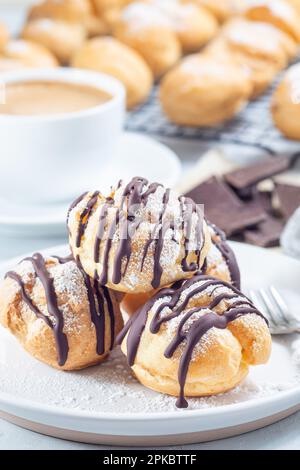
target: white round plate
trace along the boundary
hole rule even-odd
[[[172,187],[178,182],[181,172],[181,164],[179,159],[175,153],[167,147],[148,137],[139,134],[124,132],[120,139],[119,146],[116,157],[114,158],[110,167],[103,173],[99,175],[99,187],[103,191],[109,190],[110,186],[117,182],[117,180],[122,179],[127,180],[134,176],[143,176],[147,178],[151,181],[157,181],[162,183],[168,187]],[[0,199],[0,232],[24,235],[25,234],[44,235],[50,236],[64,233],[66,214],[71,201],[60,204],[35,206],[19,205],[6,200]],[[75,188],[74,199],[78,195]]]
[[[175,398],[153,392],[143,387],[133,378],[122,354],[117,349],[108,361],[99,366],[76,372],[63,372],[52,369],[30,357],[19,345],[16,340],[1,328],[0,333],[0,416],[23,427],[57,437],[85,442],[118,445],[166,445],[199,442],[232,436],[270,424],[300,409],[300,362],[295,353],[297,335],[275,338],[271,360],[267,365],[253,368],[248,378],[240,387],[223,395],[209,398],[189,399],[189,408],[185,410],[175,409]],[[273,284],[281,292],[290,308],[297,313],[300,300],[299,284],[300,274],[300,263],[292,259],[251,246],[233,243],[240,264],[245,287],[250,288]],[[18,258],[0,265],[0,277],[13,266]],[[58,247],[42,252],[46,254],[65,254],[68,247]]]

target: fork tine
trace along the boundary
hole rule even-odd
[[[250,297],[254,304],[265,316],[271,325],[276,326],[276,324],[271,314],[271,313],[264,303],[262,303],[256,292],[252,290],[250,290],[249,293]]]
[[[270,315],[274,320],[274,324],[278,326],[282,326],[286,325],[286,321],[285,320],[282,316],[280,312],[275,306],[272,300],[267,292],[262,287],[260,290],[259,288],[259,293],[264,302],[265,303]]]
[[[286,323],[289,323],[289,316],[290,318],[289,310],[286,304],[281,296],[275,287],[272,285],[271,287],[270,285],[269,291],[270,291],[275,303],[276,303],[277,307],[280,312]]]

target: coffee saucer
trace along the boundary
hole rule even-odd
[[[109,190],[110,186],[117,183],[121,179],[127,180],[134,176],[143,176],[147,178],[151,181],[157,181],[162,183],[168,187],[172,187],[178,182],[181,172],[181,164],[179,159],[175,153],[167,147],[151,138],[135,133],[124,132],[120,139],[117,153],[108,169],[104,172],[99,174],[99,183],[98,187],[104,192]],[[58,204],[28,205],[19,205],[8,200],[0,199],[0,233],[4,234],[44,236],[53,236],[60,235],[65,233],[65,224],[66,214],[69,206],[72,201],[67,201]],[[74,200],[78,194],[75,188],[74,195]],[[91,190],[98,188],[86,188]]]

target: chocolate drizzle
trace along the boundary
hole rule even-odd
[[[229,245],[226,240],[226,237],[223,231],[221,231],[218,227],[213,224],[208,224],[217,235],[218,239],[213,239],[212,242],[221,253],[225,261],[229,271],[232,284],[238,289],[242,288],[241,287],[241,279],[239,267],[234,253]],[[203,268],[202,272],[205,274],[205,270]]]
[[[115,250],[112,273],[112,281],[115,285],[119,284],[126,273],[132,253],[132,237],[142,222],[137,215],[141,208],[145,208],[150,196],[156,192],[158,188],[163,186],[158,183],[149,184],[147,180],[141,177],[134,177],[125,187],[121,196],[121,201],[119,209],[114,206],[115,200],[111,197],[107,198],[101,209],[94,247],[94,262],[98,265],[102,261],[102,270],[100,274],[96,268],[96,272],[99,276],[99,281],[102,286],[108,283],[110,254],[115,235],[118,231],[119,242]],[[181,216],[183,220],[182,228],[184,235],[185,256],[182,262],[182,270],[191,272],[196,271],[199,267],[202,246],[204,242],[203,231],[203,215],[198,207],[190,198],[180,198]],[[142,254],[141,271],[143,271],[144,265],[150,246],[154,243],[153,258],[153,276],[151,284],[154,289],[159,288],[163,269],[160,262],[165,236],[168,229],[175,231],[175,224],[165,216],[168,207],[170,196],[170,190],[166,189],[163,196],[162,209],[159,214],[158,220],[152,233],[150,233]],[[83,235],[97,200],[98,193],[94,193],[81,214],[76,239],[76,248],[80,247]],[[195,227],[196,249],[191,250],[190,245],[193,225],[192,218],[193,213],[198,214],[199,222]],[[197,257],[197,262],[188,264],[187,259],[189,254],[195,250]],[[112,221],[108,223],[108,213],[110,208],[116,211]],[[123,186],[120,181],[117,191]],[[71,207],[76,208],[76,201]]]
[[[184,344],[178,370],[178,380],[180,387],[180,394],[176,404],[180,408],[189,406],[184,397],[184,390],[189,367],[195,346],[208,331],[213,328],[223,329],[227,328],[228,324],[242,316],[249,314],[256,314],[264,319],[263,315],[255,308],[251,301],[230,284],[208,276],[198,274],[191,279],[177,282],[169,288],[162,289],[151,299],[131,318],[117,338],[119,345],[127,335],[127,352],[128,362],[130,366],[134,364],[140,341],[146,325],[149,313],[157,301],[162,301],[155,311],[149,327],[152,334],[157,334],[162,324],[166,323],[175,318],[181,316],[194,296],[201,294],[207,289],[213,287],[210,293],[211,298],[207,305],[190,309],[181,318],[175,335],[165,351],[165,357],[171,358],[180,345]],[[212,310],[225,300],[231,300],[230,304],[221,316]],[[202,315],[186,328],[188,320],[197,313]],[[227,287],[230,291],[213,294],[219,288]],[[162,311],[167,307],[171,312],[162,316]],[[184,299],[180,297],[185,293]]]
[[[26,258],[22,261],[30,261],[33,265],[35,277],[39,279],[44,287],[48,312],[49,316],[43,314],[43,312],[35,305],[26,289],[25,283],[20,275],[13,271],[8,272],[5,277],[13,279],[19,285],[21,293],[22,299],[34,313],[36,317],[41,319],[53,330],[55,339],[58,357],[58,365],[63,366],[67,360],[69,348],[67,338],[64,332],[64,321],[63,314],[58,305],[58,300],[54,285],[54,281],[47,269],[45,260],[41,254],[37,253],[30,257]],[[82,269],[79,261],[77,258],[77,265],[82,275],[87,291],[87,295],[89,304],[91,319],[95,327],[96,335],[96,350],[98,355],[103,355],[105,352],[105,318],[106,306],[110,319],[110,328],[111,332],[110,349],[112,349],[114,344],[115,326],[114,307],[109,290],[105,287],[100,286],[98,280],[89,278]],[[71,254],[67,257],[52,256],[57,260],[59,264],[65,264],[74,260]]]

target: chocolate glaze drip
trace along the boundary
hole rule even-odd
[[[106,229],[109,209],[114,203],[113,198],[107,198],[101,210],[94,248],[94,262],[99,264],[102,254],[102,271],[99,275],[100,284],[105,285],[108,280],[109,261],[113,238],[118,229],[120,236],[120,240],[114,257],[112,275],[112,282],[117,285],[125,274],[132,254],[131,236],[138,228],[141,222],[136,215],[137,208],[146,206],[149,198],[161,185],[157,183],[149,184],[147,180],[141,177],[135,177],[125,186],[121,199],[120,208],[116,210],[114,221],[110,224],[105,240],[104,235]],[[153,289],[159,287],[162,274],[162,269],[160,261],[166,231],[170,228],[175,231],[175,225],[163,219],[169,202],[170,190],[167,189],[163,197],[163,208],[159,216],[159,221],[146,243],[142,257],[141,268],[142,272],[147,254],[151,244],[155,242],[154,257],[154,264],[152,284]],[[199,220],[203,220],[203,216],[195,203],[190,198],[181,198],[182,202],[181,207],[184,222],[182,227],[185,234],[185,256],[182,262],[183,271],[196,271],[199,267],[201,251],[204,242],[203,231],[203,223],[199,223],[196,228],[197,249],[195,250],[197,255],[197,263],[187,264],[187,258],[191,251],[189,247],[192,229],[189,214],[198,213]],[[98,193],[94,193],[81,216],[76,239],[76,246],[79,247],[90,215],[96,203]],[[119,182],[117,190],[123,185]],[[72,208],[77,205],[74,201]]]
[[[26,291],[26,286],[20,275],[13,271],[8,272],[5,277],[13,279],[20,287],[22,299],[35,314],[39,318],[40,318],[53,330],[58,354],[58,365],[63,366],[67,360],[69,348],[67,338],[63,331],[64,325],[64,320],[63,315],[58,306],[58,300],[53,281],[47,269],[45,260],[41,254],[37,253],[30,257],[26,258],[22,261],[31,261],[35,272],[35,276],[40,279],[45,291],[48,312],[49,316],[45,315],[34,303]],[[104,354],[105,350],[105,307],[106,305],[110,319],[111,336],[110,349],[114,346],[115,324],[114,309],[109,290],[105,287],[101,287],[97,279],[91,279],[86,275],[81,266],[79,259],[77,259],[77,264],[83,277],[87,291],[90,310],[91,319],[95,327],[97,344],[96,348],[98,356]],[[52,256],[58,260],[59,264],[65,264],[74,260],[72,254],[67,257]],[[56,319],[53,322],[51,318]]]
[[[225,233],[218,228],[218,227],[213,224],[209,224],[213,230],[218,236],[220,240],[219,241],[215,240],[212,241],[216,247],[221,253],[227,265],[230,275],[231,281],[236,288],[241,289],[241,279],[239,267],[234,253],[227,242],[226,239]],[[205,274],[205,271],[202,272]]]
[[[255,308],[251,301],[230,284],[210,277],[199,274],[191,279],[177,282],[169,288],[162,289],[151,299],[131,318],[117,338],[117,343],[121,343],[127,334],[127,356],[129,365],[133,367],[141,338],[145,328],[149,313],[154,305],[158,300],[165,299],[156,310],[150,324],[150,332],[155,335],[160,329],[161,325],[181,315],[193,297],[202,293],[208,288],[215,286],[213,291],[220,287],[226,287],[232,291],[219,294],[206,305],[188,310],[179,323],[176,334],[165,351],[165,357],[171,358],[180,345],[184,342],[184,349],[179,363],[178,378],[180,389],[180,395],[176,403],[177,407],[188,407],[187,402],[184,397],[184,391],[188,370],[192,357],[194,349],[204,335],[212,328],[225,329],[229,323],[244,315],[255,314],[264,318],[262,314]],[[229,298],[232,302],[222,316],[212,311],[219,303]],[[203,314],[186,329],[187,322],[197,312]],[[166,307],[170,309],[170,314],[161,315],[162,310]],[[181,304],[179,301],[183,292],[187,293]],[[199,282],[202,283],[189,291],[190,287]]]

